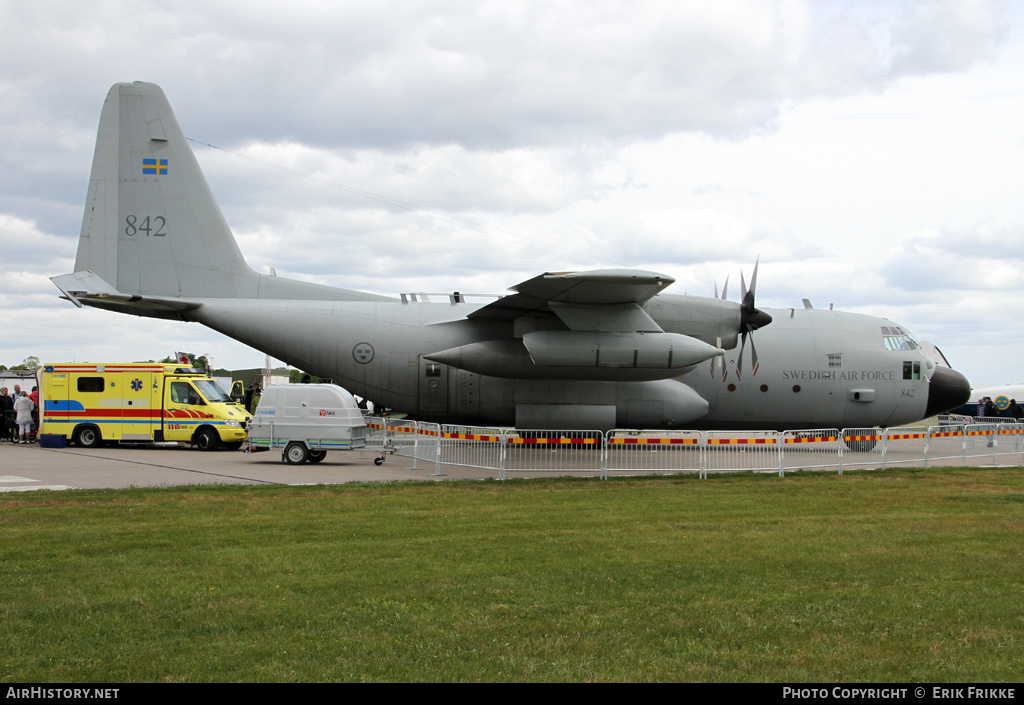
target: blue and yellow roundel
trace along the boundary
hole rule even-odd
[[[1004,411],[1009,408],[1010,402],[1009,398],[1003,395],[1001,395],[995,398],[994,403],[997,409]]]

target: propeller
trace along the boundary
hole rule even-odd
[[[710,365],[710,374],[714,378],[716,362],[721,369],[723,362],[723,355],[720,354],[712,358]],[[729,276],[727,275],[722,291],[721,300],[726,300],[727,296],[727,291],[729,280]],[[719,298],[717,286],[717,281],[716,279],[714,284],[715,298]],[[717,346],[720,350],[722,346],[722,337],[717,337]]]
[[[727,289],[729,280],[729,276],[727,275],[722,291],[721,300],[726,300],[727,296]],[[719,298],[718,294],[717,285],[717,281],[715,281],[715,299]]]
[[[772,316],[757,309],[755,305],[755,292],[759,260],[759,256],[755,262],[749,290],[747,290],[743,275],[741,271],[741,294],[742,298],[740,331],[741,337],[741,348],[737,363],[737,375],[741,374],[744,349],[749,335],[751,341],[753,370],[755,375],[758,367],[757,355],[752,332],[772,322]]]

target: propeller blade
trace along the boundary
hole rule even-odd
[[[752,332],[772,322],[772,316],[757,309],[755,303],[756,284],[759,265],[759,255],[755,261],[749,290],[746,284],[745,276],[741,270],[741,282],[740,331],[741,343],[740,350],[737,360],[737,378],[741,376],[746,343],[749,336],[752,352],[752,371],[756,375],[758,368],[758,358]]]
[[[752,350],[752,371],[755,376],[758,368],[758,359],[756,349],[754,342],[754,337],[752,333],[750,335],[750,339]]]
[[[745,332],[751,332],[771,323],[773,317],[757,309],[755,303],[755,294],[757,274],[759,266],[759,256],[755,263],[750,289],[746,289],[745,282],[741,271],[741,281],[743,285],[743,297],[741,305],[741,330]]]
[[[722,349],[722,337],[716,337],[716,346],[718,349],[718,353],[711,360],[710,373],[713,379],[716,363],[720,368],[723,366],[724,352]]]
[[[742,371],[742,364],[745,347],[747,337],[747,333],[745,330],[741,335],[741,347],[739,355],[737,361],[737,377],[741,379]]]

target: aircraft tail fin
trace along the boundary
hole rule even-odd
[[[90,271],[122,293],[144,296],[230,297],[256,297],[259,275],[247,265],[161,88],[153,83],[117,83],[109,90],[101,116],[75,268],[75,272]]]
[[[148,82],[116,83],[108,92],[101,116],[74,274],[53,279],[72,302],[99,306],[101,297],[107,305],[124,298],[121,307],[137,304],[141,315],[155,315],[158,310],[168,310],[168,299],[249,298],[337,300],[388,299],[375,295],[257,273],[246,262],[161,87]],[[81,290],[83,284],[97,284],[97,291]]]

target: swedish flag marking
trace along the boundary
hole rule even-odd
[[[168,173],[168,159],[143,158],[143,175],[164,175]]]

